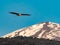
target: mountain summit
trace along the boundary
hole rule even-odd
[[[4,38],[9,37],[9,38],[13,37],[20,36],[33,37],[34,38],[35,37],[39,38],[43,38],[47,39],[60,41],[60,24],[55,23],[51,22],[44,22],[42,23],[36,24],[31,26],[20,29],[6,35],[2,36]]]

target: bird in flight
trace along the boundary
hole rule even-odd
[[[14,12],[10,12],[8,13],[14,14],[18,16],[30,16],[30,14],[22,14]]]

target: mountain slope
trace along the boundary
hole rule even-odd
[[[46,39],[42,39],[41,37],[41,39],[30,37],[16,36],[18,37],[6,38],[0,38],[0,45],[60,45],[60,41],[50,40]]]
[[[3,38],[7,37],[12,38],[10,37],[22,36],[31,37],[29,36],[40,38],[51,39],[60,41],[60,24],[55,23],[51,22],[44,22],[42,23],[36,24],[31,26],[20,29],[8,34],[3,36]]]

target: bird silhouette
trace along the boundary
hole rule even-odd
[[[30,14],[22,14],[14,12],[10,12],[8,13],[14,14],[18,16],[30,16]]]

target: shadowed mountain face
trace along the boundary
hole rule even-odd
[[[16,36],[18,37],[8,38],[0,38],[0,45],[60,45],[60,41],[50,40],[46,39],[42,39],[41,37],[41,39],[30,37]]]
[[[2,36],[2,37],[6,38],[7,37],[12,38],[10,37],[22,36],[31,37],[29,36],[34,37],[41,38],[48,39],[52,40],[50,39],[55,40],[56,40],[60,41],[60,24],[55,23],[51,22],[45,22],[37,24],[31,26],[20,29],[6,35]]]

